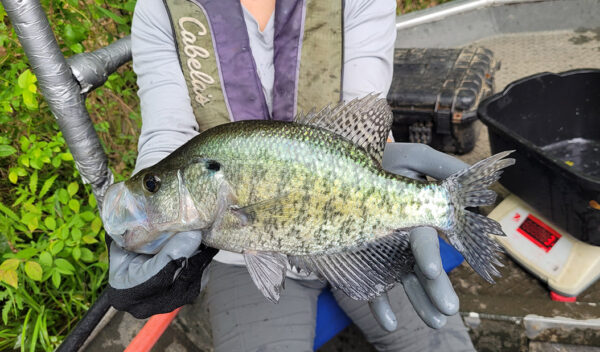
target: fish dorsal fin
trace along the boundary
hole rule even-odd
[[[307,272],[316,274],[330,283],[332,287],[342,290],[347,295],[356,300],[369,300],[392,288],[400,279],[401,275],[413,270],[414,258],[410,249],[409,234],[398,229],[391,234],[353,250],[331,254],[298,256],[288,257],[291,265]]]
[[[287,268],[287,258],[284,254],[273,252],[244,252],[244,257],[248,270],[253,281],[257,287],[263,294],[268,299],[273,303],[277,303],[279,299],[281,291],[284,285],[285,276]]]
[[[334,106],[328,106],[317,112],[312,111],[307,114],[300,114],[296,117],[295,122],[302,124],[320,127],[346,138],[364,149],[377,160],[381,162],[385,144],[392,126],[393,116],[386,99],[378,98],[377,94],[371,94],[362,98],[358,98],[346,103],[342,102]]]

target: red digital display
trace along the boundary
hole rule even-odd
[[[561,235],[553,229],[534,216],[529,214],[517,230],[520,233],[526,237],[546,252],[550,251],[552,248],[561,237]]]

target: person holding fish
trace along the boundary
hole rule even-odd
[[[205,283],[215,351],[312,351],[318,294],[329,284],[338,303],[376,348],[383,351],[416,350],[474,351],[472,344],[457,312],[459,302],[440,261],[437,232],[442,230],[478,273],[491,282],[495,270],[497,245],[486,234],[503,234],[497,223],[463,208],[492,203],[496,194],[486,189],[512,161],[503,152],[466,169],[468,165],[424,145],[386,143],[393,119],[384,98],[391,84],[395,25],[395,1],[355,0],[338,1],[288,0],[138,0],[132,27],[132,53],[138,80],[143,120],[137,164],[132,179],[111,186],[105,195],[103,216],[110,253],[109,295],[114,306],[140,317],[167,312],[194,300]],[[425,175],[431,176],[444,182],[425,182]]]

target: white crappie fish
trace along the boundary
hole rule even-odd
[[[423,182],[386,172],[381,166],[382,153],[392,124],[392,115],[386,101],[372,95],[299,117],[293,122],[255,120],[236,122],[215,127],[200,134],[155,165],[143,170],[128,180],[111,186],[105,195],[103,219],[106,231],[119,245],[129,250],[144,253],[156,253],[168,238],[179,231],[202,230],[204,245],[244,254],[249,272],[256,285],[269,300],[278,301],[288,262],[298,269],[315,273],[354,299],[371,299],[392,287],[403,273],[413,270],[414,259],[410,250],[407,230],[420,226],[431,226],[446,234],[452,245],[462,253],[470,265],[486,280],[493,282],[492,275],[500,275],[496,268],[498,245],[487,234],[504,235],[499,223],[464,208],[492,204],[497,194],[486,188],[499,179],[502,169],[515,163],[503,152],[481,161],[441,182]]]

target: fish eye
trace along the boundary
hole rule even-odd
[[[143,185],[146,190],[151,193],[154,193],[158,191],[160,187],[160,179],[155,175],[150,174],[146,174],[143,179]]]
[[[206,168],[207,169],[216,172],[220,170],[221,164],[218,162],[214,160],[208,160],[205,162]]]

